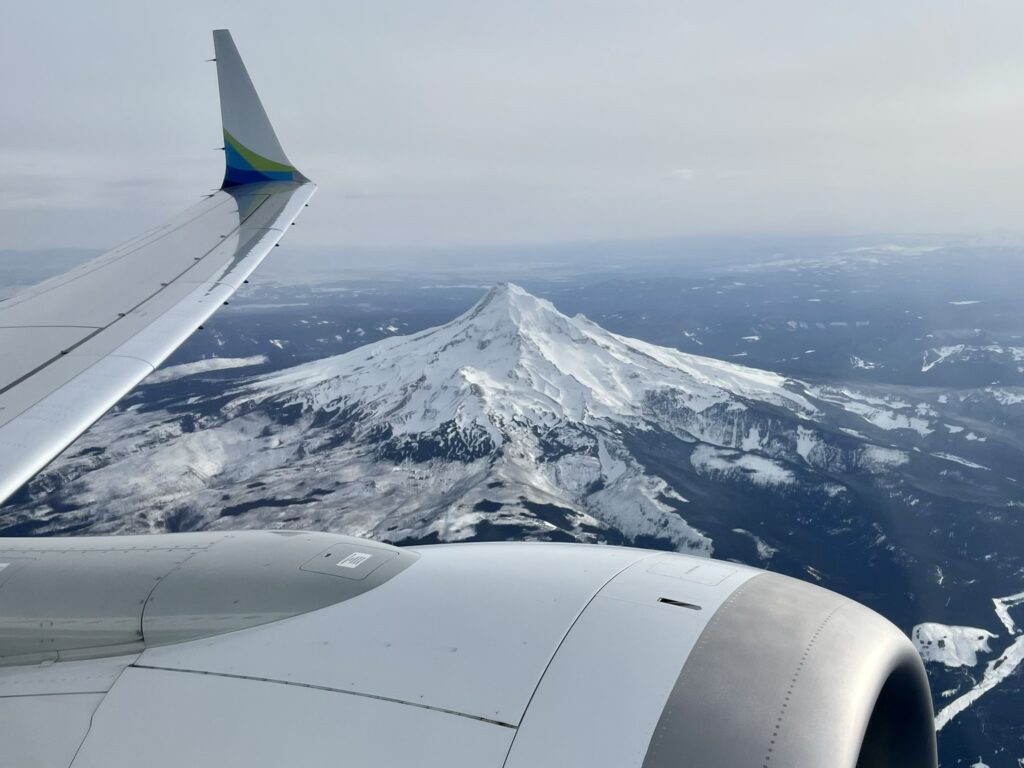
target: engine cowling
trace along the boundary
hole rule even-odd
[[[95,766],[277,765],[300,749],[308,757],[345,755],[346,765],[492,766],[506,768],[776,768],[935,768],[936,758],[931,702],[923,666],[909,639],[881,616],[838,594],[788,577],[706,558],[620,547],[529,543],[442,545],[404,549],[328,534],[241,532],[107,538],[6,540],[0,553],[0,682],[0,742],[16,764]]]
[[[718,768],[722,766],[833,766],[837,768],[934,768],[937,762],[931,697],[923,663],[906,635],[876,613],[833,592],[777,574],[764,573],[743,583],[717,610],[687,658],[666,705],[643,764],[644,768],[678,766],[683,754],[687,768]]]

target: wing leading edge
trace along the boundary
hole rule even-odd
[[[159,365],[235,292],[286,232],[317,188],[287,160],[227,29],[214,32],[225,144],[225,176],[222,189],[166,224],[141,235],[79,267],[0,302],[0,499],[4,500],[65,449],[78,436]]]

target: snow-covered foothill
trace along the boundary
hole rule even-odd
[[[990,652],[989,640],[998,636],[981,628],[961,626],[953,626],[932,622],[927,622],[914,626],[911,635],[912,640],[924,662],[937,662],[951,668],[966,666],[971,668],[977,664],[977,654]]]

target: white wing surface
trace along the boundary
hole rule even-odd
[[[288,162],[227,30],[214,31],[225,140],[226,171],[223,188],[163,226],[136,237],[68,273],[49,280],[0,303],[0,502],[19,488],[173,352],[230,296],[285,234],[316,188]]]

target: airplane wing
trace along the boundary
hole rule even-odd
[[[863,768],[883,766],[935,768],[936,756],[931,700],[923,663],[906,635],[871,610],[817,586],[733,563],[636,548],[574,544],[488,543],[402,548],[326,533],[247,531],[112,537],[0,538],[0,768],[131,768],[319,766],[453,768]],[[226,31],[215,32],[227,158],[224,188],[182,216],[67,274],[0,305],[0,496],[24,482],[168,355],[233,292],[283,234],[315,189],[285,157]]]
[[[68,273],[46,281],[0,303],[0,502],[24,484],[182,344],[217,308],[224,304],[283,236],[317,188],[287,160],[228,31],[217,30],[214,37],[225,146],[226,167],[222,188],[164,225],[144,233]]]

